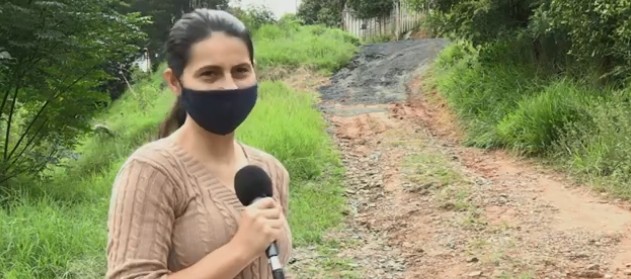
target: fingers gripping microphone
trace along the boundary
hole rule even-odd
[[[272,181],[264,170],[254,165],[250,165],[241,169],[236,173],[234,183],[235,191],[237,197],[244,206],[248,206],[258,199],[266,197],[272,197],[273,193]],[[272,270],[273,278],[276,279],[283,279],[285,278],[276,243],[274,241],[266,250],[267,257]]]

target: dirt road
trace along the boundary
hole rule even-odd
[[[461,134],[455,120],[437,94],[423,82],[429,65],[447,42],[435,39],[422,39],[366,46],[347,68],[338,72],[322,90],[322,108],[331,122],[333,132],[343,153],[347,171],[346,193],[352,209],[348,215],[346,229],[333,237],[345,240],[337,255],[351,259],[355,276],[341,274],[316,277],[321,278],[404,278],[408,279],[503,278],[631,278],[631,213],[627,204],[590,191],[590,186],[574,184],[570,179],[527,160],[509,155],[501,151],[490,152],[464,147],[460,143]]]

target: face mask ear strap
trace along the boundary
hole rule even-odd
[[[183,125],[185,121],[187,116],[186,111],[183,105],[182,98],[181,96],[178,96],[175,104],[178,108],[176,117],[178,122],[178,125],[181,126]]]
[[[187,115],[186,110],[185,110],[182,98],[182,94],[181,94],[177,97],[175,105],[179,108],[176,110],[176,118],[178,122],[178,125],[181,126],[183,125],[186,119]],[[180,78],[176,76],[175,78],[177,82],[180,86],[181,93],[184,92],[184,87],[182,82]]]

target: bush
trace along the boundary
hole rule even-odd
[[[445,49],[434,64],[434,83],[467,128],[467,143],[481,147],[504,147],[523,153],[550,160],[585,179],[594,180],[598,186],[620,196],[631,198],[631,151],[630,137],[631,129],[631,88],[615,90],[609,87],[596,86],[588,80],[576,79],[538,67],[528,55],[523,55],[518,44],[512,51],[505,49],[509,44],[499,44],[487,45],[484,49],[474,48],[465,43],[456,43]]]
[[[601,183],[602,187],[621,196],[631,197],[631,190],[629,186],[631,182],[631,106],[629,89],[607,93],[596,102],[591,102],[588,114],[591,121],[574,123],[569,131],[560,140],[556,148],[559,158],[575,172],[589,175],[593,177],[606,177],[617,183]]]
[[[562,135],[566,133],[571,125],[581,122],[588,122],[588,97],[586,91],[565,80],[553,82],[537,95],[525,97],[517,106],[496,125],[499,139],[504,145],[509,146],[519,151],[530,154],[541,154],[549,150],[552,145],[559,140]]]
[[[494,47],[494,44],[516,39],[525,39],[529,42],[524,49],[528,54],[535,56],[537,64],[565,71],[569,68],[581,75],[592,78],[603,84],[625,82],[631,69],[629,52],[631,33],[629,18],[631,14],[631,8],[625,0],[536,0],[511,1],[497,0],[488,0],[484,1],[470,0],[455,1],[451,0],[411,0],[411,4],[415,9],[428,11],[428,22],[432,30],[441,35],[466,40],[480,48]]]
[[[439,56],[435,65],[436,83],[438,90],[443,93],[465,125],[468,131],[467,144],[479,147],[499,147],[502,143],[497,134],[495,127],[497,123],[513,110],[524,97],[534,94],[541,88],[536,82],[529,82],[538,78],[532,68],[507,64],[486,64],[481,61],[488,59],[488,56],[480,56],[479,52],[465,44],[454,44],[443,51]]]

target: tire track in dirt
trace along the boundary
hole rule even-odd
[[[341,71],[332,78],[331,84],[322,88],[323,99],[322,108],[328,118],[342,152],[347,171],[346,192],[352,209],[347,219],[347,229],[333,237],[354,240],[340,250],[339,254],[355,261],[360,278],[551,278],[631,278],[631,213],[627,203],[613,201],[605,196],[590,192],[587,186],[575,185],[571,179],[528,160],[515,157],[501,151],[487,151],[460,146],[461,133],[454,118],[436,93],[422,84],[422,74],[446,42],[442,40],[426,39],[372,45],[364,48],[347,69]]]

